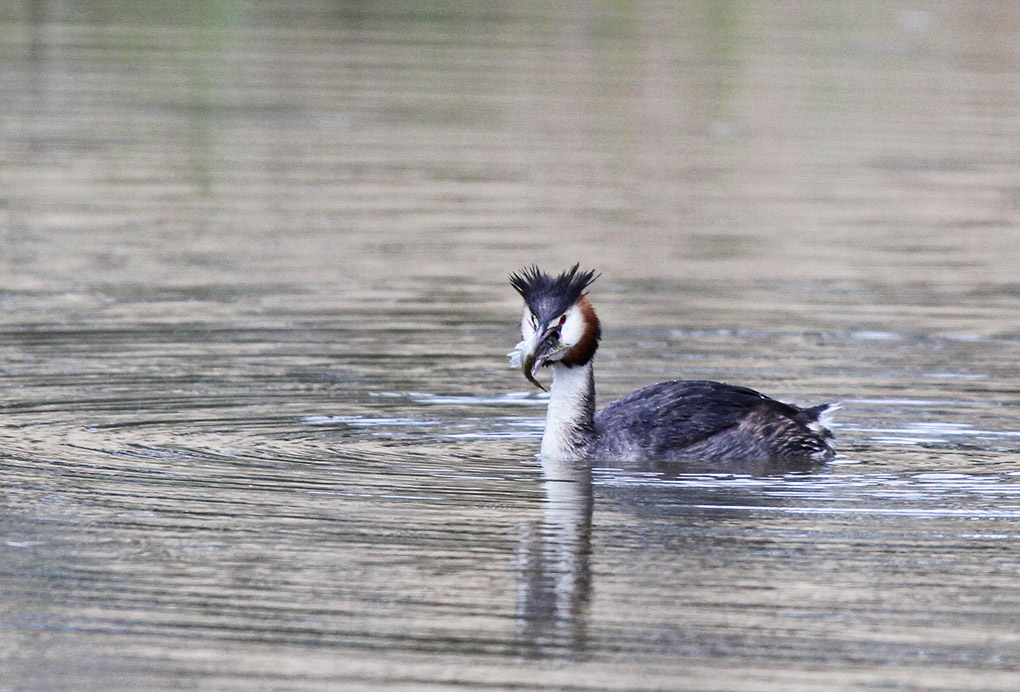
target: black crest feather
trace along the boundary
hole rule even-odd
[[[598,278],[594,271],[581,271],[577,263],[573,267],[555,277],[541,271],[537,266],[533,265],[510,275],[510,283],[521,296],[532,313],[541,320],[550,320],[562,314],[577,302],[586,288]]]

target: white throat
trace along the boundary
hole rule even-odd
[[[541,454],[544,458],[559,460],[577,460],[586,458],[594,441],[594,416],[595,396],[592,364],[589,360],[585,365],[570,367],[557,363],[551,366],[553,373],[545,429],[541,446]]]

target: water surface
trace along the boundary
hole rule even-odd
[[[576,3],[207,3],[169,12],[144,4],[0,3],[0,369],[0,471],[0,690],[376,689],[1015,690],[1020,682],[1020,422],[1017,251],[1020,10],[1006,2],[889,7],[888,3],[688,3],[617,6]],[[837,459],[816,473],[760,477],[681,474],[664,468],[542,466],[536,458],[545,399],[505,364],[521,310],[505,275],[531,262],[556,271],[578,261],[603,272],[591,293],[606,330],[596,369],[601,402],[658,380],[686,377],[738,382],[801,404],[841,401]]]

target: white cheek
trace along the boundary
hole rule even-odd
[[[530,341],[534,336],[535,332],[530,311],[525,307],[523,314],[521,324],[521,330],[522,338],[526,341]]]
[[[582,339],[585,329],[584,320],[579,310],[572,308],[566,313],[567,318],[561,329],[561,342],[571,346],[575,345]]]

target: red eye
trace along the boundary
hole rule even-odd
[[[565,323],[566,317],[564,314],[560,319],[558,324],[562,326]]]

